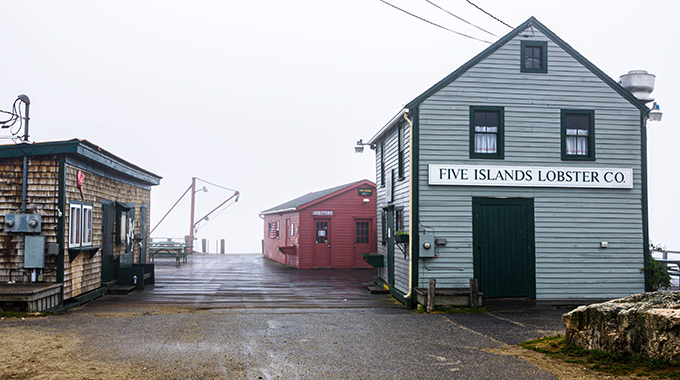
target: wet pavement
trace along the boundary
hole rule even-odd
[[[300,270],[280,264],[265,258],[260,254],[195,254],[188,257],[188,262],[176,267],[175,260],[168,258],[159,258],[155,260],[155,285],[127,295],[107,295],[97,302],[110,302],[181,305],[209,308],[361,308],[375,308],[404,307],[390,295],[382,294],[370,294],[365,287],[373,283],[376,273],[376,269],[334,270],[328,269]]]
[[[177,269],[173,260],[158,259],[156,267],[156,285],[128,295],[107,295],[62,315],[0,321],[0,336],[8,342],[37,342],[0,347],[0,361],[24,356],[26,361],[0,368],[0,378],[55,379],[63,378],[104,379],[335,379],[557,379],[554,362],[545,366],[512,351],[512,345],[530,339],[564,332],[560,317],[565,310],[537,306],[492,308],[489,313],[467,314],[416,314],[388,295],[369,294],[365,286],[373,281],[375,270],[321,270],[301,271],[272,262],[259,255],[194,255]],[[59,357],[60,369],[46,358]],[[14,351],[2,351],[14,346]]]

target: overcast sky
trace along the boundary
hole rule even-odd
[[[241,200],[201,227],[198,238],[227,239],[227,252],[260,252],[263,227],[257,213],[307,193],[366,178],[375,181],[374,151],[354,154],[355,141],[372,137],[401,107],[486,48],[488,44],[429,25],[376,0],[202,1],[14,1],[0,0],[0,24],[3,53],[0,62],[0,110],[9,110],[19,93],[31,98],[30,131],[32,142],[84,138],[122,158],[163,177],[161,185],[152,189],[151,219],[154,226],[196,177],[241,192]],[[664,112],[663,121],[649,125],[649,179],[650,235],[653,241],[680,251],[679,217],[680,213],[678,155],[680,140],[678,49],[680,3],[676,1],[548,1],[474,0],[475,4],[513,27],[534,16],[613,79],[634,69],[644,69],[657,76],[654,96]],[[431,0],[452,13],[498,36],[493,36],[464,23],[422,0],[391,0],[392,3],[449,29],[493,42],[511,30],[463,0]],[[186,198],[152,235],[158,237],[182,237],[189,232],[189,202]],[[232,192],[208,185],[208,193],[197,193],[197,219],[229,197]]]

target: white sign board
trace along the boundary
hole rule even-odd
[[[545,187],[599,188],[633,189],[633,168],[586,168],[552,167],[501,166],[471,165],[441,165],[429,164],[429,185],[479,186]]]
[[[313,210],[312,215],[317,216],[333,216],[333,211],[314,211]]]

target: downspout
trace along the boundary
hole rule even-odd
[[[61,284],[60,297],[60,304],[63,305],[64,297],[65,261],[65,253],[66,249],[65,238],[65,219],[66,197],[66,175],[65,171],[66,165],[65,163],[66,159],[64,154],[58,155],[58,163],[59,167],[58,174],[58,184],[57,217],[57,243],[59,246],[59,252],[57,258],[56,282]]]
[[[404,114],[404,118],[409,125],[409,177],[409,224],[410,234],[413,235],[414,228],[413,199],[413,177],[414,173],[413,164],[413,124],[408,117],[408,110],[405,110]],[[413,289],[413,274],[412,257],[414,238],[409,238],[409,261],[408,265],[409,271],[409,292],[403,297],[407,299],[411,298]],[[417,227],[414,231],[418,231]]]
[[[647,123],[649,119],[649,110],[641,112],[642,121],[641,134],[641,148],[642,152],[641,173],[641,180],[642,184],[641,188],[642,198],[642,206],[643,242],[644,246],[643,255],[643,267],[647,268],[649,265],[651,254],[649,248],[649,231],[648,208],[648,174],[647,141]],[[645,283],[645,291],[652,291],[650,283],[650,275],[649,271],[643,271]]]

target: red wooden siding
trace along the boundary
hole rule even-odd
[[[368,251],[377,252],[376,232],[375,191],[375,185],[369,181],[362,181],[348,187],[299,207],[295,211],[264,215],[263,237],[264,235],[263,253],[264,257],[300,269],[311,269],[317,267],[329,267],[335,269],[343,269],[364,268],[371,267],[362,260],[360,249],[355,249],[356,220],[370,221]],[[314,256],[314,251],[316,239],[316,229],[315,220],[325,220],[329,221],[328,239],[330,244],[330,265],[315,265]],[[270,222],[279,222],[280,230],[278,239],[269,237],[268,227]],[[280,252],[278,247],[296,245],[296,255],[287,255]],[[287,223],[292,223],[299,226],[299,233],[292,237],[286,230]],[[358,188],[373,188],[373,194],[368,197],[358,195]],[[332,215],[313,215],[318,211],[332,212]],[[363,201],[368,198],[368,202]]]

